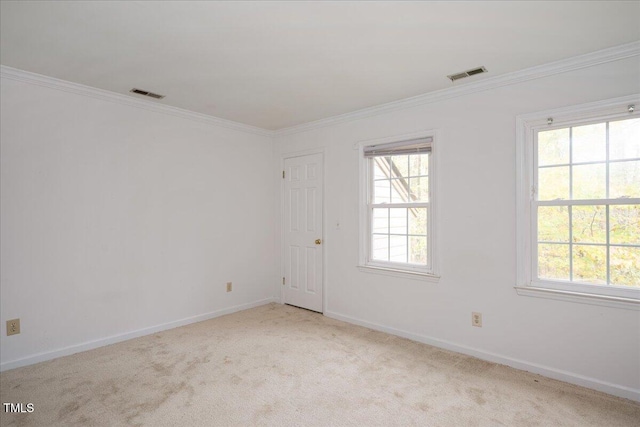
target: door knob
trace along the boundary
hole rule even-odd
[[[322,243],[321,240],[322,239],[316,239],[315,242],[316,245],[320,245]]]

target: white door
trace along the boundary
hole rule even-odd
[[[304,156],[288,158],[284,161],[284,271],[283,283],[285,303],[319,312],[323,312],[323,221],[322,217],[323,207],[323,154],[313,154]]]

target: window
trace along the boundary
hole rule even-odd
[[[633,300],[640,301],[640,118],[633,114],[634,107],[625,100],[606,107],[596,104],[577,109],[551,113],[542,117],[521,120],[522,142],[525,146],[520,147],[523,167],[520,172],[521,187],[519,225],[526,234],[519,260],[519,279],[527,286],[562,292],[604,297],[620,301]],[[528,198],[523,194],[528,187]]]
[[[433,237],[432,239],[433,221],[433,135],[405,139],[361,144],[362,198],[362,223],[361,266],[394,272],[400,272],[424,276],[434,274]]]

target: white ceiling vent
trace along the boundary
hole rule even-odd
[[[147,91],[135,88],[134,88],[130,90],[130,92],[150,97],[157,99],[161,99],[165,97],[165,95],[161,95]]]
[[[473,69],[458,73],[446,76],[452,81],[452,82],[457,80],[478,74],[479,74],[487,72],[486,67],[482,66]]]

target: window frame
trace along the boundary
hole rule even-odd
[[[640,94],[519,116],[516,118],[517,200],[517,267],[516,290],[522,295],[544,297],[640,310],[640,290],[616,285],[600,285],[566,281],[545,280],[537,278],[537,218],[534,212],[539,203],[535,198],[538,168],[537,160],[537,135],[539,131],[550,130],[618,120],[639,116],[638,112],[629,112],[629,105],[640,105]],[[609,206],[612,199],[598,199],[598,204]],[[585,201],[569,201],[571,205],[587,204]]]
[[[416,133],[363,141],[357,143],[354,148],[357,149],[359,166],[359,216],[360,230],[358,267],[360,271],[413,279],[437,282],[439,278],[437,244],[437,229],[434,225],[437,221],[437,205],[436,201],[437,187],[437,154],[436,143],[439,139],[436,130],[429,130]],[[372,260],[372,208],[377,205],[371,200],[374,182],[373,175],[373,158],[366,158],[364,154],[365,147],[374,145],[406,142],[424,138],[432,138],[429,160],[429,202],[420,202],[415,205],[427,204],[427,266],[422,266],[406,263],[376,260]],[[388,207],[392,208],[395,204],[389,203]]]

